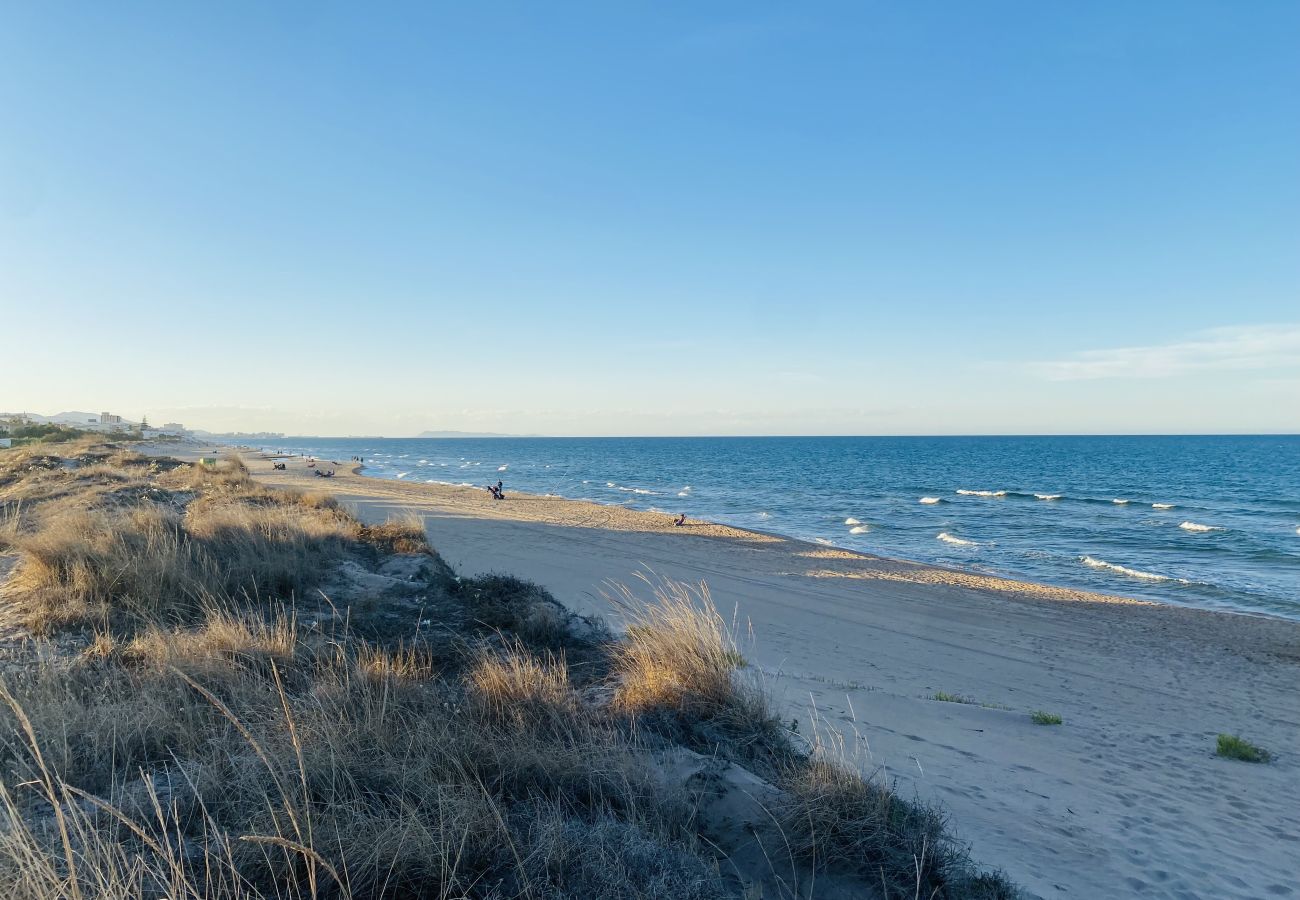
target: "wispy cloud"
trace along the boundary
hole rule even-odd
[[[1208,371],[1256,370],[1300,367],[1300,323],[1227,327],[1195,333],[1177,342],[1080,352],[1064,359],[1029,363],[1029,371],[1051,380],[1090,380],[1112,378],[1166,378]]]

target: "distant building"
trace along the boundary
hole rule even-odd
[[[164,423],[159,429],[162,433],[169,434],[182,435],[186,434],[186,429],[181,423]]]
[[[100,424],[109,425],[121,425],[123,421],[121,416],[112,414],[108,412],[102,412],[99,418]]]

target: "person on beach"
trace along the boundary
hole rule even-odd
[[[678,519],[674,523],[675,527],[681,527],[685,525],[686,517],[686,513],[681,513]]]

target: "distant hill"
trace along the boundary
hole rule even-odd
[[[416,435],[417,438],[495,438],[518,437],[528,437],[533,435],[518,435],[497,433],[477,432],[451,431],[424,431]]]

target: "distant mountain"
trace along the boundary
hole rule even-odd
[[[424,431],[415,436],[418,438],[494,438],[517,437],[528,436],[496,433],[479,432],[447,431],[443,431]]]

